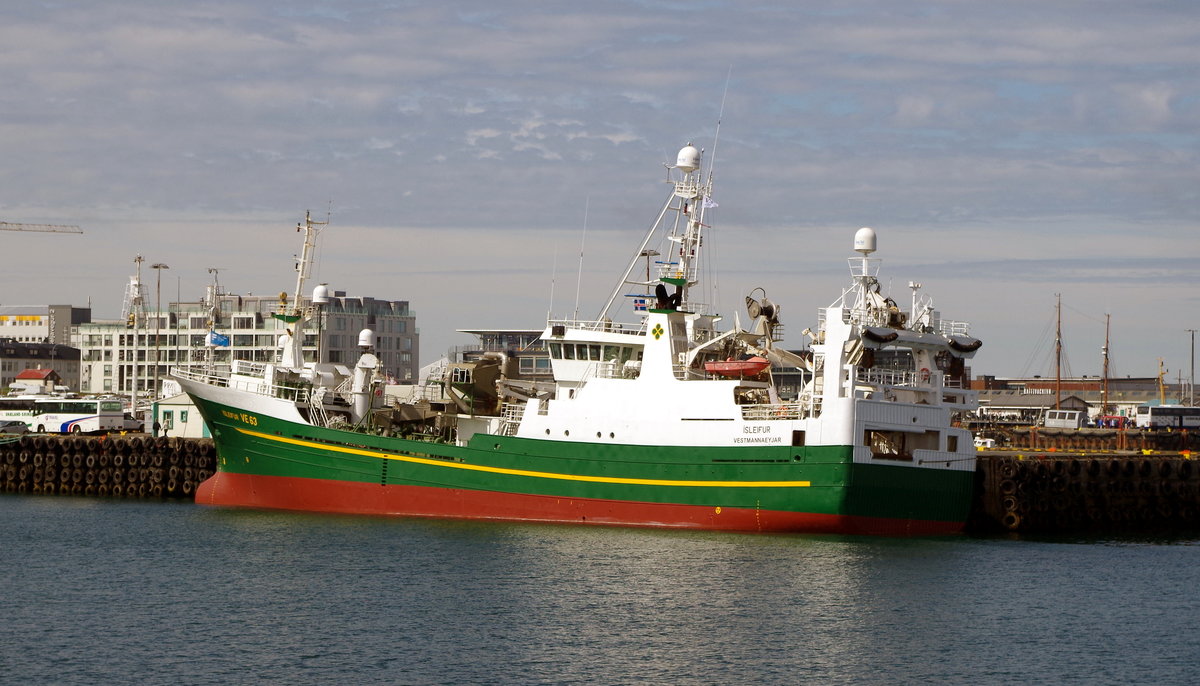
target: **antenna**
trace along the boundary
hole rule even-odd
[[[716,160],[717,145],[719,138],[719,133],[731,78],[732,69],[732,65],[730,65],[723,94],[714,136],[714,140],[709,161],[709,167],[708,184],[711,188],[714,176]]]
[[[558,251],[557,240],[554,245],[554,250],[552,264],[552,276],[550,294],[550,307],[548,315],[548,319],[553,316],[553,312],[554,304],[557,273],[557,261]]]
[[[583,236],[581,240],[580,256],[577,279],[577,289],[574,313],[574,319],[578,320],[580,292],[584,256],[584,252],[588,222],[588,215],[590,203],[590,193],[585,199],[585,210],[583,226]]]
[[[717,157],[717,145],[732,73],[732,65],[730,65],[728,71],[719,111],[709,163],[709,171],[706,188],[710,190],[713,186],[715,169]],[[720,302],[721,292],[719,281],[719,271],[710,268],[711,279],[707,287],[711,296],[711,301],[715,304]],[[702,216],[709,207],[716,208],[716,203],[707,196],[701,199],[701,206]],[[715,245],[712,241],[713,237],[710,233],[710,248],[704,255],[706,266],[711,266],[711,259],[710,255],[715,254]]]

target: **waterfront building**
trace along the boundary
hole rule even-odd
[[[155,432],[154,425],[158,426],[157,435],[171,437],[194,438],[210,438],[211,434],[202,417],[189,397],[183,392],[159,399],[153,405],[146,431]]]
[[[217,293],[211,285],[204,299],[192,302],[169,302],[161,312],[147,307],[144,312],[133,311],[126,319],[80,324],[72,336],[81,351],[80,389],[85,392],[131,395],[136,385],[138,396],[156,397],[172,366],[204,364],[227,369],[234,360],[275,362],[279,337],[286,333],[286,324],[271,315],[295,306],[280,295],[264,296]],[[368,328],[375,332],[375,348],[383,373],[393,380],[412,382],[416,380],[419,340],[416,318],[407,301],[390,301],[367,297],[350,297],[343,291],[334,291],[320,307],[319,325],[305,335],[304,350],[306,360],[353,366],[359,355],[359,332]]]
[[[9,339],[24,343],[50,343],[62,345],[71,345],[70,335],[72,327],[91,320],[91,308],[82,308],[69,305],[11,305],[0,307],[0,339]]]
[[[979,392],[980,406],[978,414],[981,419],[1001,423],[1038,424],[1050,409],[1082,410],[1087,412],[1088,421],[1094,423],[1100,416],[1134,418],[1140,406],[1163,404],[1184,403],[1187,396],[1186,384],[1160,384],[1158,377],[1111,377],[1106,381],[1100,376],[1064,377],[1060,378],[1036,376],[1009,378],[983,375],[973,380],[972,387]]]
[[[35,369],[27,369],[19,373],[10,387],[14,394],[31,395],[47,395],[52,394],[65,387],[59,374],[54,369],[37,368]]]
[[[74,390],[79,388],[81,368],[79,349],[60,344],[39,342],[24,342],[9,338],[0,338],[0,393],[6,393],[24,372],[35,370],[35,376],[44,376],[51,370],[56,374],[62,385]]]

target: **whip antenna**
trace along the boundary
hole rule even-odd
[[[732,70],[731,65],[727,74],[727,78],[723,94],[714,136],[714,142],[712,148],[712,152],[710,156],[708,182],[711,187],[715,170],[716,160],[717,145],[719,138],[719,133],[730,82]]]

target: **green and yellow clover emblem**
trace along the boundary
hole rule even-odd
[[[658,341],[665,332],[660,322],[654,326],[651,332],[655,339]]]

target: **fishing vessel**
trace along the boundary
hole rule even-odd
[[[712,212],[712,175],[702,169],[703,152],[689,143],[667,169],[668,198],[597,319],[550,318],[542,335],[553,368],[553,383],[524,381],[502,353],[451,365],[432,386],[440,392],[404,405],[380,405],[371,331],[360,336],[363,353],[354,368],[303,361],[304,326],[319,316],[321,286],[306,299],[305,281],[312,254],[311,223],[307,223],[295,295],[278,317],[286,328],[276,364],[235,362],[231,369],[177,368],[173,373],[207,420],[217,446],[218,470],[196,493],[201,504],[330,512],[744,531],[916,535],[956,533],[964,526],[972,496],[975,456],[972,435],[954,423],[954,414],[975,409],[975,394],[962,387],[964,363],[981,345],[962,330],[947,330],[915,283],[909,312],[881,293],[874,230],[864,228],[855,233],[850,285],[818,315],[809,346],[797,353],[781,347],[780,307],[755,290],[745,297],[747,322],[721,330],[723,317],[703,302],[701,255]],[[779,397],[774,369],[799,373],[805,382],[796,397]],[[611,315],[626,308],[632,321],[618,324]],[[627,290],[643,291],[630,308]],[[647,259],[646,279],[634,272]],[[662,255],[651,272],[648,255]]]

